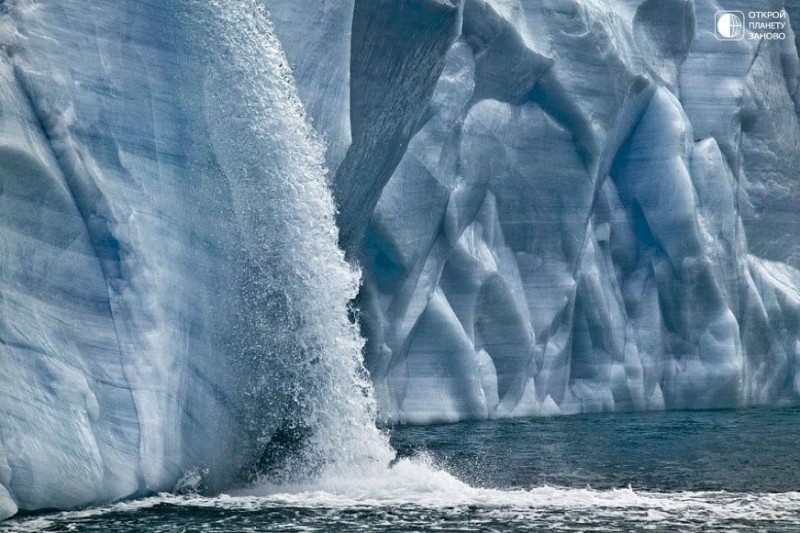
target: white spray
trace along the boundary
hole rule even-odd
[[[211,58],[204,83],[208,127],[212,137],[213,151],[231,191],[238,230],[247,235],[245,253],[257,267],[258,283],[252,284],[266,294],[278,294],[284,303],[275,316],[265,316],[263,325],[269,335],[287,335],[286,352],[263,354],[281,364],[295,367],[294,400],[301,410],[302,424],[313,429],[303,443],[302,463],[313,466],[319,476],[320,469],[352,471],[355,466],[385,468],[394,456],[385,435],[375,427],[375,410],[370,384],[362,363],[363,342],[356,327],[348,318],[348,305],[358,292],[360,274],[347,264],[337,242],[334,201],[327,185],[323,145],[310,126],[285,57],[264,9],[255,0],[215,0],[193,3],[194,16],[200,23]]]

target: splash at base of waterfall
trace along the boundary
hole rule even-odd
[[[402,457],[390,470],[377,466],[324,475],[314,483],[281,486],[263,485],[216,497],[164,495],[95,509],[18,519],[5,525],[8,531],[61,531],[72,527],[85,531],[170,531],[182,528],[215,532],[278,530],[307,531],[414,531],[434,529],[444,531],[796,531],[800,521],[800,494],[793,466],[800,460],[800,451],[790,444],[800,437],[800,409],[641,414],[637,415],[595,415],[544,420],[475,422],[436,427],[402,428],[394,432],[393,441]],[[453,472],[470,484],[460,481],[447,472]]]

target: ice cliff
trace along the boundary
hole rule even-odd
[[[274,434],[303,436],[304,453],[291,470],[298,474],[334,460],[337,453],[359,454],[343,440],[382,441],[374,423],[360,354],[363,342],[347,311],[360,282],[338,246],[334,204],[326,179],[324,146],[310,127],[286,58],[262,7],[249,0],[0,2],[0,408],[0,519],[22,510],[84,506],[173,488],[179,480],[203,479],[199,489],[216,490],[254,475],[253,465],[279,455],[268,450]],[[335,57],[347,58],[347,47],[319,34]],[[333,114],[328,132],[345,131],[348,122]],[[349,35],[349,17],[341,16],[341,36]],[[347,85],[333,80],[342,96]]]
[[[353,313],[367,341],[364,354],[381,419],[412,423],[621,410],[736,407],[796,402],[800,394],[800,140],[800,65],[794,33],[779,41],[719,41],[713,33],[716,10],[782,9],[781,1],[643,0],[263,0],[275,29],[265,22],[256,0],[0,0],[0,518],[22,509],[70,508],[171,488],[188,470],[199,472],[210,490],[245,477],[279,428],[325,428],[307,438],[320,454],[340,453],[372,413],[357,359],[362,346],[345,312],[358,280],[335,245],[364,270]],[[789,17],[800,18],[800,2],[786,0]]]
[[[426,38],[408,17],[392,17],[425,53],[404,74],[395,69],[380,78],[351,71],[351,119],[357,106],[368,111],[360,119],[383,164],[357,165],[349,160],[362,149],[353,121],[353,143],[336,176],[344,245],[365,266],[365,280],[359,300],[368,345],[366,359],[385,420],[412,423],[448,422],[466,419],[675,408],[722,408],[795,402],[800,394],[800,221],[800,136],[797,50],[791,29],[784,41],[720,41],[713,32],[717,10],[781,10],[782,2],[659,0],[527,1],[467,0],[462,3],[416,2],[417,11],[449,12],[448,26]],[[416,78],[415,86],[427,87],[435,74],[437,79],[420,112],[389,118],[386,104],[372,109],[359,98],[400,99],[406,94],[386,94],[381,80],[396,75]],[[383,188],[351,206],[349,182]],[[396,31],[384,31],[386,57],[402,45],[390,42]],[[354,32],[351,65],[361,63],[356,40],[369,38]],[[366,83],[374,87],[360,96],[354,89]],[[787,3],[789,15],[800,15],[797,4]],[[444,56],[440,39],[451,36]],[[374,124],[391,123],[389,134]]]

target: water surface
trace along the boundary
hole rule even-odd
[[[392,431],[392,441],[402,459],[390,470],[354,472],[308,486],[278,489],[259,487],[217,497],[161,495],[139,501],[65,513],[22,516],[1,525],[0,531],[218,532],[239,531],[665,531],[800,531],[800,478],[796,469],[800,461],[800,408],[776,410],[756,410],[594,415],[547,419],[495,421],[432,427],[398,428]]]

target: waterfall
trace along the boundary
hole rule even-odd
[[[244,298],[250,323],[261,332],[257,343],[270,375],[264,381],[264,387],[280,388],[293,407],[291,427],[302,435],[302,451],[286,466],[295,476],[319,474],[321,470],[351,469],[356,464],[387,464],[394,457],[385,435],[376,428],[371,385],[362,364],[363,341],[356,326],[348,318],[348,304],[357,294],[361,273],[347,263],[337,244],[338,232],[335,222],[335,206],[327,183],[323,144],[312,129],[299,98],[288,63],[264,9],[256,0],[214,0],[192,3],[192,17],[204,55],[210,58],[203,83],[206,115],[214,156],[230,188],[234,209],[236,230],[245,236],[243,253],[251,264],[249,292]],[[271,409],[275,406],[261,404],[255,409]]]

